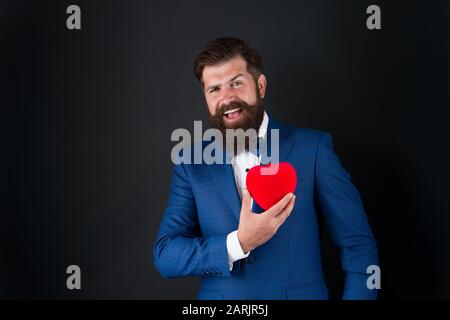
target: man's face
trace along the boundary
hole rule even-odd
[[[245,130],[251,128],[258,129],[263,117],[263,111],[262,99],[265,95],[266,85],[266,77],[261,73],[256,82],[253,77],[247,70],[247,63],[241,56],[237,56],[220,65],[208,66],[204,68],[202,77],[206,102],[209,110],[212,126],[222,130],[229,128],[234,129],[241,128]]]

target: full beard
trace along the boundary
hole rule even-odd
[[[241,152],[249,150],[250,146],[256,146],[257,141],[250,141],[250,137],[247,137],[243,140],[235,139],[233,136],[232,139],[227,139],[226,129],[241,129],[245,132],[250,129],[255,130],[257,140],[257,135],[264,116],[264,108],[263,101],[258,91],[256,93],[257,102],[253,105],[250,105],[241,100],[237,101],[233,101],[226,105],[223,105],[217,109],[215,115],[210,115],[211,127],[218,129],[222,132],[223,140],[223,145],[226,146],[227,153],[236,155]],[[240,109],[240,117],[238,120],[228,124],[225,119],[226,115],[223,113],[235,109]]]

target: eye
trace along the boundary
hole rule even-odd
[[[217,87],[213,88],[208,92],[211,94],[219,90],[218,89]]]
[[[237,87],[241,85],[242,83],[242,81],[236,81],[232,82],[231,86],[233,87]]]

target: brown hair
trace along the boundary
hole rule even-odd
[[[210,41],[200,51],[197,55],[194,61],[194,74],[203,86],[202,74],[205,67],[217,65],[225,62],[239,55],[247,62],[247,70],[253,77],[256,81],[259,76],[262,72],[262,59],[258,52],[241,39],[225,37],[221,37]]]

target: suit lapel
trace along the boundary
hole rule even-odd
[[[210,172],[217,187],[224,198],[226,203],[239,222],[240,215],[241,201],[237,188],[234,175],[233,169],[231,164],[213,164],[207,166]]]
[[[262,153],[261,164],[267,164],[271,162],[271,159],[267,156],[271,156],[272,142],[271,130],[275,129],[279,131],[279,162],[283,162],[287,161],[293,146],[294,142],[292,139],[288,139],[288,136],[291,130],[292,129],[277,122],[273,117],[269,116],[269,120],[267,134],[267,141],[266,148],[268,151]]]

